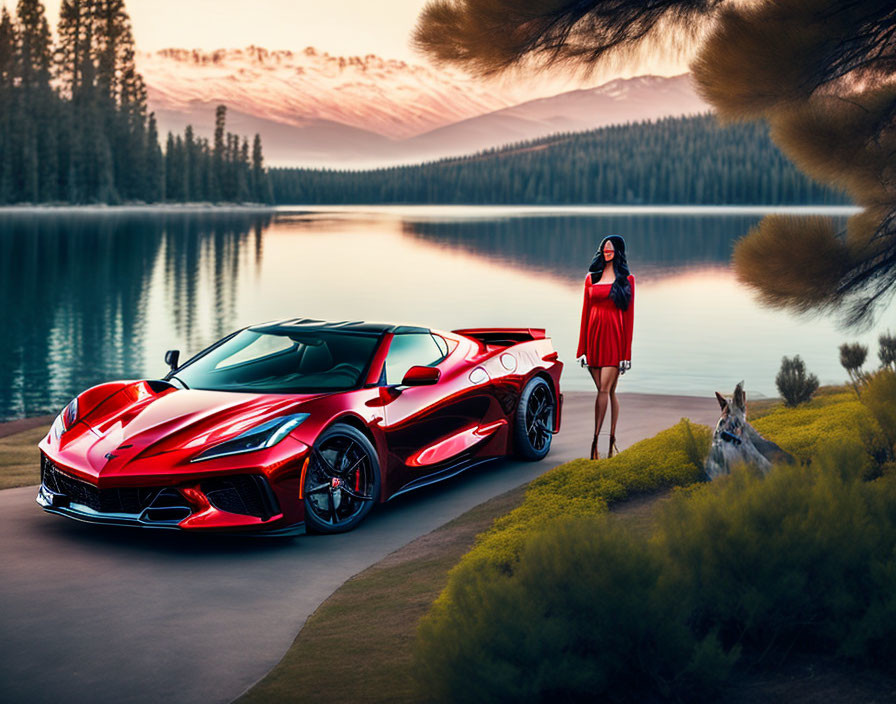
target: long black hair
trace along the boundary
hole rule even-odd
[[[589,266],[593,283],[599,282],[606,264],[603,252],[604,246],[608,239],[613,243],[615,251],[613,261],[615,280],[611,287],[609,295],[619,309],[623,311],[627,310],[631,297],[631,289],[628,279],[630,272],[625,253],[625,241],[620,235],[610,235],[603,239]]]

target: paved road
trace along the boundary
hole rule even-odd
[[[332,536],[308,536],[292,539],[260,539],[194,535],[92,526],[43,513],[34,502],[35,487],[0,491],[0,702],[230,702],[267,673],[285,653],[309,614],[347,579],[417,537],[431,531],[474,506],[531,479],[560,462],[587,455],[593,426],[593,394],[571,393],[565,396],[563,427],[548,458],[539,463],[506,462],[489,464],[434,487],[414,492],[378,508],[354,533]],[[719,414],[715,399],[621,394],[622,414],[618,443],[621,449],[686,417],[712,425]]]

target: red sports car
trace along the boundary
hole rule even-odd
[[[447,332],[402,325],[293,319],[247,327],[229,335],[180,365],[176,349],[165,355],[171,371],[163,380],[115,381],[85,390],[64,409],[40,444],[42,484],[36,501],[47,511],[89,522],[202,531],[337,532],[354,528],[378,502],[455,475],[474,465],[512,453],[535,461],[545,456],[560,424],[562,397],[558,386],[562,365],[543,329],[517,328],[464,329]]]

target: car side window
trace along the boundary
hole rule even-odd
[[[445,356],[430,333],[400,333],[393,337],[385,363],[385,384],[400,384],[406,373],[412,366],[427,366],[437,363]]]
[[[449,351],[449,347],[447,341],[441,336],[433,333],[432,336],[441,353],[443,358],[448,355]]]

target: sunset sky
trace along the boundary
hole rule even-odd
[[[425,0],[327,0],[257,0],[251,3],[244,0],[127,0],[126,5],[130,15],[138,48],[145,51],[169,47],[180,47],[210,49],[242,47],[252,43],[274,49],[299,49],[312,44],[334,54],[376,53],[396,58],[411,59],[413,55],[407,40]],[[61,0],[45,0],[49,21],[55,28]],[[16,3],[7,0],[7,5],[11,7]]]
[[[277,0],[128,0],[126,5],[131,18],[138,49],[146,52],[168,47],[210,49],[243,47],[253,44],[272,49],[299,50],[311,45],[334,55],[361,55],[372,53],[385,57],[424,63],[426,59],[416,54],[410,46],[410,36],[425,0]],[[627,74],[650,72],[671,75],[687,70],[684,62],[658,61],[652,65],[618,73]],[[44,0],[51,26],[55,29],[62,0]],[[12,10],[15,5],[14,0],[1,0]]]

